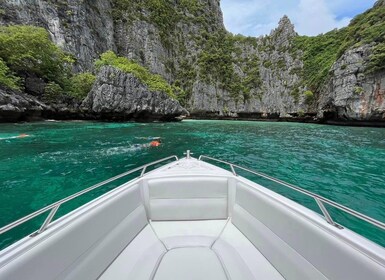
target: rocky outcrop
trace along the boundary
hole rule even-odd
[[[53,103],[48,97],[43,95],[38,98],[35,96],[16,91],[0,86],[0,122],[10,122],[31,121],[35,121],[45,119],[57,119],[61,120],[80,119],[87,119],[90,117],[79,110],[79,103],[75,100],[64,95],[59,97],[55,97],[55,101]]]
[[[0,86],[0,122],[9,122],[28,121],[41,119],[44,111],[50,110],[50,107],[36,99],[35,97],[16,91],[11,90]]]
[[[364,121],[385,122],[385,73],[368,74],[366,68],[370,59],[370,55],[372,52],[372,45],[366,45],[349,50],[334,64],[331,70],[331,78],[320,95],[318,106],[318,117],[321,119],[328,119],[344,121]]]
[[[171,98],[164,92],[152,91],[137,78],[131,74],[127,74],[113,67],[105,66],[100,70],[95,83],[91,91],[82,104],[82,109],[86,115],[108,120],[132,120],[151,121],[155,120],[168,121],[175,120],[182,115],[188,115],[188,112],[175,100]]]

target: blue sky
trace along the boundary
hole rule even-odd
[[[340,28],[348,25],[351,19],[374,5],[377,0],[221,0],[221,5],[227,30],[235,34],[241,34],[251,36],[257,36],[269,34],[271,30],[277,27],[280,18],[284,15],[288,15],[294,25],[297,32],[301,35],[315,35],[329,31],[335,28]]]

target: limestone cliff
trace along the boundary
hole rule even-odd
[[[165,78],[169,83],[185,90],[178,98],[183,106],[195,117],[212,118],[301,118],[307,118],[315,120],[364,120],[384,122],[384,71],[378,69],[369,73],[365,70],[372,60],[372,54],[378,46],[369,42],[350,41],[349,36],[356,39],[363,36],[351,35],[352,30],[346,29],[318,36],[314,39],[298,36],[294,27],[286,16],[282,18],[277,27],[269,36],[253,38],[229,34],[224,27],[219,0],[180,0],[176,1],[134,0],[130,1],[114,0],[105,1],[99,0],[2,0],[0,6],[0,24],[31,24],[45,27],[50,33],[53,41],[76,57],[75,71],[94,71],[93,62],[103,51],[110,50],[133,60]],[[306,45],[297,43],[322,44],[317,53],[329,51],[323,58],[325,62],[316,70]],[[374,9],[381,15],[384,4],[383,0],[377,2]],[[334,40],[335,49],[328,49],[330,44],[321,41]],[[339,45],[345,45],[342,53],[336,56]],[[95,87],[88,97],[86,103],[95,96]],[[351,24],[361,24],[359,18]],[[336,57],[334,61],[330,59],[331,54]]]
[[[349,50],[334,64],[331,70],[331,77],[322,90],[318,103],[318,118],[329,118],[342,121],[356,120],[365,121],[383,121],[385,118],[385,74],[383,71],[370,74],[366,73],[366,69],[372,49],[371,45],[366,45]]]

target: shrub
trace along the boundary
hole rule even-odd
[[[0,59],[0,84],[15,90],[19,89],[19,78],[18,78],[14,76],[10,73],[10,70],[2,59]]]
[[[91,90],[96,78],[92,73],[86,72],[75,75],[70,79],[71,85],[70,95],[78,99],[84,99]]]
[[[303,110],[299,110],[298,113],[298,117],[302,118],[303,117],[305,116],[305,112]]]
[[[305,99],[305,103],[307,104],[311,104],[309,103],[313,102],[314,98],[314,93],[312,91],[308,90],[304,92]]]
[[[56,100],[63,95],[63,90],[61,86],[54,82],[50,82],[46,84],[44,91],[44,99],[51,102]]]
[[[144,67],[124,57],[118,57],[115,53],[111,51],[107,51],[101,55],[100,59],[95,62],[95,65],[97,69],[104,65],[108,65],[114,67],[123,71],[124,72],[132,74],[148,86],[150,90],[157,91],[161,91],[166,93],[172,98],[176,99],[176,95],[171,85],[159,75],[153,74],[147,69]]]
[[[354,94],[359,95],[363,94],[364,90],[362,87],[356,86],[353,91]]]
[[[373,51],[371,55],[370,56],[370,61],[368,65],[367,72],[370,73],[374,73],[380,71],[385,70],[385,43],[381,43],[373,48]]]
[[[300,92],[300,88],[299,90],[298,86],[295,86],[290,93],[290,95],[295,99],[293,100],[297,103],[299,102]]]
[[[24,25],[15,25],[13,26],[0,26],[0,56],[12,71],[18,74],[31,73],[36,75],[49,81],[54,81],[63,86],[70,71],[70,66],[73,62],[72,58],[66,54],[50,40],[48,32],[43,28]]]
[[[266,68],[271,68],[273,64],[271,61],[267,60],[266,59],[263,63],[263,66]]]

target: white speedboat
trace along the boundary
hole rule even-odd
[[[232,279],[236,280],[261,279],[275,280],[326,279],[385,280],[385,249],[363,237],[335,223],[324,205],[335,207],[384,230],[385,224],[320,196],[260,173],[205,156],[195,159],[187,151],[187,156],[180,160],[174,156],[132,170],[84,190],[0,229],[3,233],[43,213],[49,214],[39,231],[24,238],[0,252],[0,279],[15,280],[73,279],[130,280],[142,279],[171,280]],[[273,181],[300,192],[315,199],[323,214],[323,216],[236,174],[239,169],[246,171]],[[55,213],[61,205],[83,194],[135,172],[139,172],[138,177],[97,198],[66,215],[54,220]],[[210,164],[208,160],[218,161],[229,165],[231,172]],[[149,166],[176,159],[150,172],[146,172]]]

